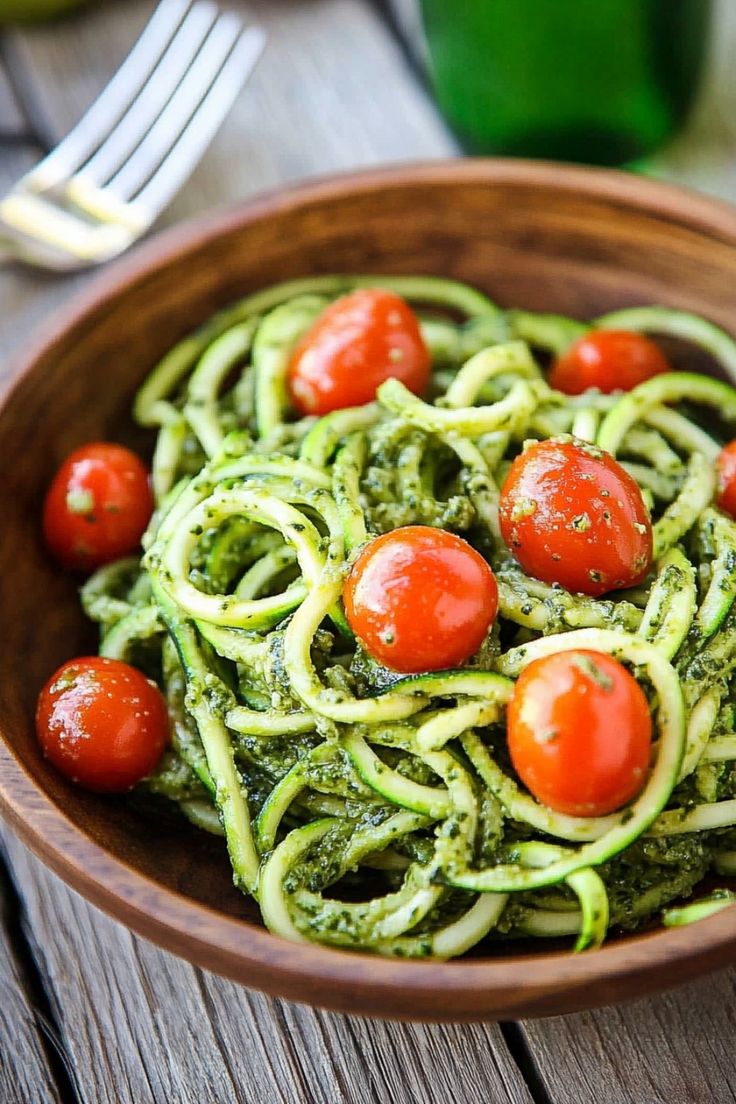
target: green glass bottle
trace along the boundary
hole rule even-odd
[[[691,105],[703,66],[712,9],[711,0],[421,0],[431,78],[439,105],[463,144],[472,152],[561,159],[609,165],[624,164],[656,149],[678,129]]]

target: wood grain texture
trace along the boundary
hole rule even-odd
[[[555,1104],[576,1104],[593,1099],[598,1104],[681,1104],[725,1104],[736,1099],[736,1072],[732,1058],[734,1034],[736,1030],[736,971],[727,971],[654,1000],[642,1001],[596,1012],[526,1023],[523,1027],[532,1053]]]
[[[21,844],[6,832],[7,848],[23,891],[41,968],[56,1001],[56,1011],[76,1073],[82,1104],[199,1104],[203,1101],[276,1104],[446,1104],[455,1101],[458,1083],[463,1083],[463,1104],[532,1104],[495,1024],[471,1027],[367,1023],[271,999],[201,971],[153,947],[93,908],[38,865]],[[18,1097],[26,1104],[35,1097]]]
[[[28,1104],[32,1101],[42,1104],[56,1104],[59,1100],[53,1076],[48,1064],[40,1034],[38,1022],[24,987],[16,955],[16,948],[10,934],[11,921],[16,924],[18,918],[10,915],[12,905],[3,882],[0,877],[0,1098],[4,1104]]]

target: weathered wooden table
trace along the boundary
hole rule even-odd
[[[264,997],[194,968],[126,931],[66,888],[5,831],[0,866],[0,1101],[36,1104],[47,1101],[125,1104],[240,1101],[262,1104],[450,1104],[552,1103],[721,1104],[736,1099],[736,971],[729,970],[660,998],[598,1012],[543,1021],[457,1027],[406,1025],[358,1020]],[[165,219],[171,223],[296,178],[393,160],[451,156],[457,149],[430,102],[381,4],[363,0],[252,0],[249,7],[271,36],[267,53],[209,154]],[[7,185],[71,125],[110,75],[150,13],[154,0],[98,4],[65,23],[3,37],[0,72],[0,187]],[[657,162],[659,172],[736,198],[736,144],[728,104],[736,4],[724,0],[715,67],[689,134]],[[59,279],[15,270],[0,277],[0,345],[6,353],[26,338],[54,305],[67,299],[89,276]],[[13,372],[5,360],[0,373]]]

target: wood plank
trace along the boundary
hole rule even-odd
[[[525,1023],[522,1028],[550,1097],[557,1104],[577,1104],[588,1099],[598,1104],[628,1104],[637,1100],[650,1104],[722,1104],[736,1100],[736,1074],[732,1054],[736,1020],[736,970],[728,970],[658,998],[579,1015]]]
[[[503,1100],[528,1101],[532,1098],[506,1048],[499,1045],[502,1037],[496,1024],[434,1025],[387,1023],[342,1017],[320,1012],[316,1015],[323,1028],[330,1052],[348,1072],[355,1104],[396,1101],[400,1104],[440,1104],[462,1100],[463,1104],[486,1104]],[[344,1049],[346,1031],[353,1044],[348,1055]]]
[[[7,849],[26,905],[40,967],[49,988],[55,995],[57,1012],[76,1072],[81,1100],[92,1104],[199,1103],[204,1100],[231,1100],[251,1104],[254,1085],[258,1085],[258,1104],[448,1104],[456,1100],[457,1084],[463,1083],[463,1104],[532,1104],[496,1025],[459,1027],[390,1024],[357,1020],[272,999],[200,971],[133,935],[65,887],[4,830]]]
[[[37,1017],[24,986],[16,951],[17,945],[11,934],[11,925],[17,925],[19,918],[12,914],[14,903],[6,885],[4,872],[0,870],[0,1094],[4,1104],[27,1104],[31,1101],[54,1104],[60,1100],[40,1034]]]

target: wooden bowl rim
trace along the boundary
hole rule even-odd
[[[344,1011],[422,1020],[465,1020],[573,1011],[671,986],[736,960],[736,932],[729,909],[698,923],[696,937],[692,928],[658,930],[613,943],[594,953],[576,956],[568,951],[444,962],[387,959],[283,940],[260,927],[227,916],[155,882],[96,843],[44,794],[13,750],[0,720],[0,810],[21,838],[52,870],[96,905],[147,938],[201,966],[278,996],[308,1001],[310,982],[319,989],[319,1004]],[[32,345],[16,359],[9,383],[0,392],[0,417],[12,393],[71,328],[83,326],[91,314],[139,278],[209,240],[280,213],[348,196],[422,184],[474,184],[530,186],[612,202],[696,230],[736,248],[736,207],[678,187],[616,171],[520,160],[459,159],[447,162],[425,162],[333,175],[265,193],[250,201],[167,230],[112,267],[55,313]]]

